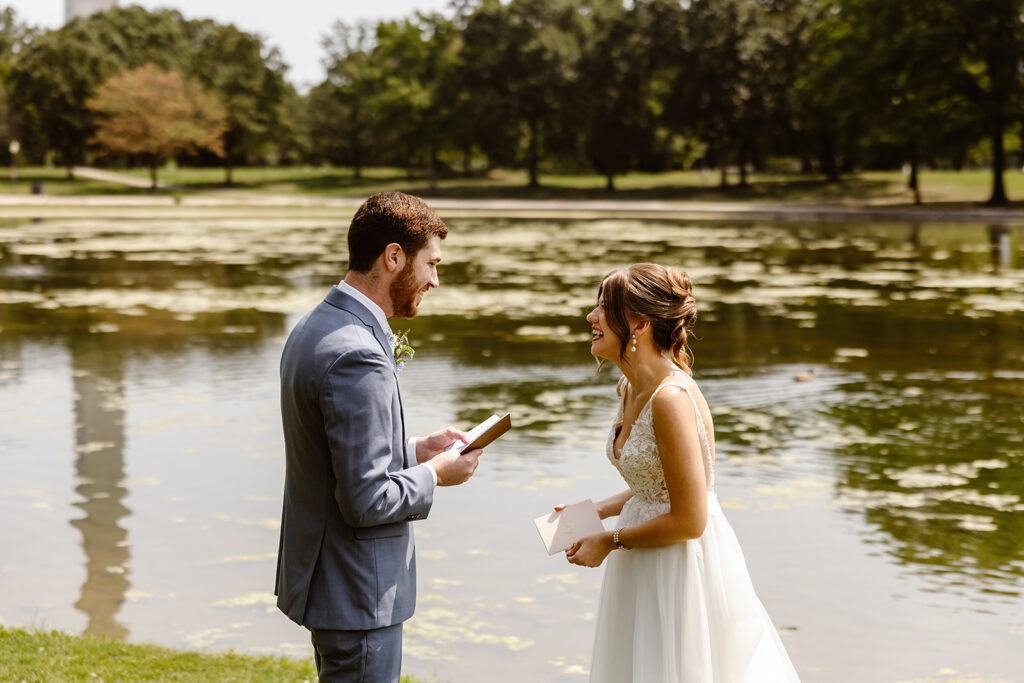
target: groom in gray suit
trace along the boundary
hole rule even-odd
[[[320,681],[399,682],[401,665],[402,623],[413,615],[416,581],[412,522],[428,517],[435,486],[459,485],[471,477],[477,466],[480,449],[461,456],[445,450],[456,440],[468,440],[465,433],[450,427],[419,439],[407,439],[388,317],[413,318],[425,293],[438,285],[437,268],[448,227],[421,199],[394,192],[372,196],[357,210],[348,233],[349,269],[343,281],[331,289],[324,301],[298,321],[286,342],[281,361],[281,401],[286,457],[286,476],[276,584],[277,605],[291,620],[310,629]]]

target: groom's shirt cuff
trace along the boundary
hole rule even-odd
[[[416,457],[416,447],[417,437],[410,437],[407,442],[407,449],[413,454],[414,458],[418,460]],[[435,487],[438,485],[438,479],[437,474],[433,467],[426,467],[430,471]]]

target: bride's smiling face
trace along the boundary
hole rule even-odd
[[[618,361],[621,351],[621,340],[610,328],[607,323],[603,303],[603,298],[601,298],[594,309],[586,316],[586,320],[591,323],[592,333],[591,354],[596,358],[603,358],[612,362]]]

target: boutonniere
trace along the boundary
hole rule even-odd
[[[410,360],[415,356],[415,351],[408,341],[408,331],[404,331],[397,334],[394,339],[393,346],[393,354],[395,361],[396,369],[401,370],[404,366],[406,361]]]

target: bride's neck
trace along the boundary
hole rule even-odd
[[[680,369],[671,361],[660,354],[656,355],[642,353],[631,356],[629,364],[621,360],[617,365],[625,376],[636,394],[641,395],[654,390],[667,376]]]

